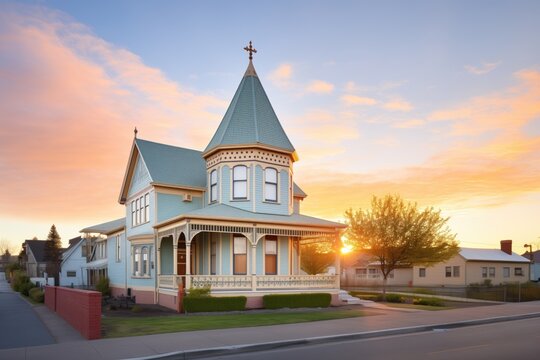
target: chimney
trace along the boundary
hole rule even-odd
[[[512,240],[502,240],[500,241],[500,245],[501,251],[502,251],[510,255],[512,255]]]

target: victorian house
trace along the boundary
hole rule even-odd
[[[247,295],[249,307],[261,307],[263,295],[269,293],[330,292],[336,302],[339,289],[339,275],[304,275],[300,267],[303,244],[314,242],[330,242],[339,247],[339,235],[346,225],[300,214],[300,203],[307,196],[294,181],[294,163],[299,160],[296,151],[277,118],[253,65],[250,52],[249,65],[227,110],[213,137],[203,152],[134,138],[119,198],[119,203],[125,206],[126,218],[86,228],[83,232],[102,235],[104,243],[102,259],[106,259],[107,274],[114,294],[129,293],[137,296],[137,302],[156,303],[176,309],[178,289],[183,287],[188,291],[193,288],[210,287],[212,296]]]

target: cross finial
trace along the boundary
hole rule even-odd
[[[137,135],[138,131],[136,127],[134,129],[134,137],[137,138]]]
[[[249,60],[251,61],[253,58],[253,53],[257,53],[257,51],[252,45],[252,41],[250,41],[249,44],[249,46],[244,47],[244,50],[248,52],[249,52]]]

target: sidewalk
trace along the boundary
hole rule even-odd
[[[318,337],[354,334],[393,329],[394,334],[410,332],[410,327],[437,325],[458,322],[530,314],[540,317],[540,301],[524,303],[515,303],[439,311],[409,312],[385,311],[376,309],[379,315],[319,322],[221,330],[197,331],[89,341],[75,341],[58,344],[5,350],[0,350],[0,359],[56,359],[61,358],[82,360],[87,359],[117,359],[147,357],[192,350],[286,341]]]

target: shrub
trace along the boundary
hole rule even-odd
[[[11,285],[14,291],[21,292],[21,288],[23,284],[30,283],[30,279],[23,271],[19,270],[14,270]]]
[[[263,296],[263,306],[268,309],[289,308],[302,308],[306,307],[309,308],[328,307],[331,302],[331,295],[327,293],[307,293],[303,294],[285,294],[267,295]]]
[[[185,296],[190,297],[209,297],[210,295],[211,288],[209,285],[201,288],[190,288],[188,294]]]
[[[26,296],[30,296],[29,295],[30,290],[36,287],[34,284],[29,281],[28,282],[22,283],[19,287],[19,292],[24,295]]]
[[[40,288],[36,287],[33,288],[29,290],[29,295],[32,300],[36,302],[43,303],[44,301],[44,293]]]
[[[134,305],[131,310],[134,313],[139,313],[143,311],[144,309],[144,308],[138,305]]]
[[[188,296],[183,299],[183,305],[186,312],[206,312],[229,311],[236,311],[245,310],[245,306],[247,299],[245,296],[226,297],[216,297],[204,296],[202,297]]]
[[[404,301],[403,297],[401,295],[395,294],[389,293],[391,294],[386,294],[386,302],[393,303],[403,303]]]
[[[413,300],[413,304],[416,305],[439,306],[444,306],[444,302],[440,299],[436,298],[416,298]]]
[[[96,290],[100,292],[101,292],[102,296],[110,296],[111,292],[109,282],[109,278],[107,277],[103,277],[99,279],[96,285]]]

